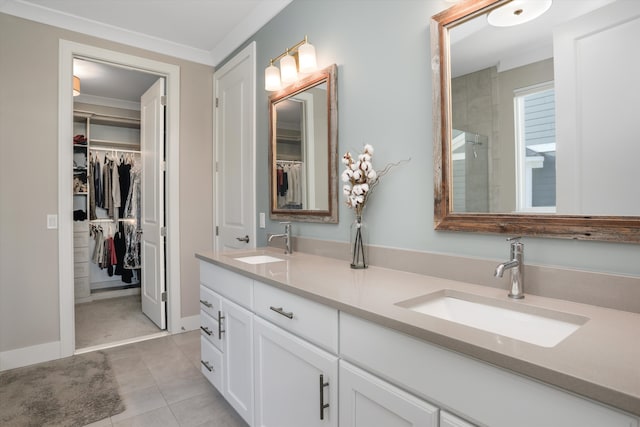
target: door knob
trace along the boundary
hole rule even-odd
[[[250,240],[248,235],[245,235],[247,236],[240,238],[242,237],[240,237],[235,238],[239,241],[247,243],[249,243]]]

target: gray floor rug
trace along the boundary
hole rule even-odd
[[[98,351],[48,362],[0,372],[0,426],[83,426],[122,412],[125,408],[118,392],[118,385],[105,352]]]

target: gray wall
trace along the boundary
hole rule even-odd
[[[198,265],[194,257],[195,251],[211,247],[212,237],[212,67],[205,66],[117,44],[6,15],[0,15],[0,352],[59,340],[58,257],[72,257],[72,254],[58,254],[58,232],[46,229],[46,214],[57,214],[58,168],[58,64],[59,38],[179,65],[181,70],[180,153],[180,209],[181,313],[183,317],[198,315]]]
[[[504,236],[469,233],[437,232],[433,230],[432,105],[429,22],[432,15],[446,8],[449,3],[439,0],[386,0],[367,1],[357,0],[323,1],[296,0],[251,38],[257,42],[257,212],[269,212],[268,183],[268,93],[264,90],[263,71],[270,59],[307,35],[316,48],[320,68],[335,62],[338,66],[339,154],[347,150],[360,150],[366,142],[375,146],[374,165],[378,170],[389,162],[411,157],[411,162],[397,168],[383,179],[366,209],[365,216],[372,244],[414,250],[502,260],[508,256],[508,247]],[[640,276],[640,245],[549,239],[524,238],[527,263],[539,264]],[[339,225],[293,223],[293,235],[334,241],[349,241],[349,225],[354,215],[340,198]],[[258,245],[266,245],[266,232],[280,232],[281,226],[276,222],[268,222],[266,230],[258,229]]]

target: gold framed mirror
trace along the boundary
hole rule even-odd
[[[497,27],[489,24],[489,13],[510,7],[511,0],[465,0],[431,18],[431,56],[434,110],[434,228],[444,230],[640,243],[640,170],[634,166],[636,155],[640,155],[638,139],[626,137],[636,121],[628,112],[640,94],[636,79],[640,64],[640,56],[633,46],[640,28],[640,7],[639,3],[607,0],[586,2],[554,0],[546,13],[528,22],[510,27]],[[534,142],[529,124],[533,109],[526,110],[532,94],[551,99],[546,127],[544,138]],[[541,188],[543,171],[555,174],[544,192]],[[528,33],[544,35],[545,39],[518,39]],[[499,44],[506,40],[515,50]]]
[[[270,130],[269,136],[270,146],[269,154],[270,176],[270,218],[277,220],[332,223],[338,223],[337,191],[337,140],[338,136],[337,85],[337,68],[334,64],[303,79],[269,96]]]

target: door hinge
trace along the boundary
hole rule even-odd
[[[215,102],[215,107],[218,108],[219,106],[219,98],[216,97]]]
[[[165,291],[166,292],[162,292],[161,296],[161,300],[162,302],[166,302],[167,300],[167,292]]]
[[[218,236],[219,234],[219,226],[216,226],[215,229],[215,235]]]
[[[164,227],[160,227],[160,234],[162,237],[166,237],[167,233],[166,227],[162,226]]]
[[[161,171],[164,172],[166,171],[166,161],[163,160],[160,165]]]
[[[215,172],[218,172],[219,170],[219,164],[216,160],[215,165]]]
[[[160,97],[160,102],[162,106],[166,106],[167,104],[167,97],[168,96],[164,95]]]

